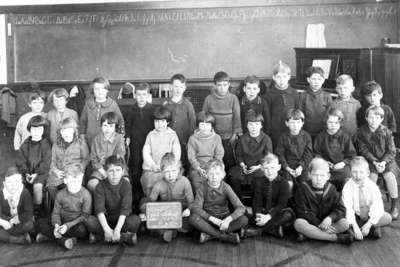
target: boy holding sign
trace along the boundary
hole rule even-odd
[[[194,198],[191,186],[189,180],[185,177],[180,175],[181,164],[179,160],[177,162],[173,153],[166,153],[162,158],[160,164],[164,179],[157,182],[154,186],[148,198],[150,202],[154,202],[158,201],[163,202],[170,202],[175,201],[181,203],[183,224],[181,229],[176,230],[168,229],[157,230],[162,234],[163,240],[168,243],[175,237],[178,231],[187,232],[188,230],[188,223],[187,218],[190,214],[190,211],[187,206],[193,202]],[[143,212],[146,208],[142,205],[142,210]],[[180,219],[179,217],[174,219]]]

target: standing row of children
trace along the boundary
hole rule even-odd
[[[367,159],[371,169],[371,178],[375,179],[382,173],[392,198],[391,216],[395,219],[398,215],[396,206],[397,196],[395,149],[391,132],[383,124],[395,123],[390,108],[372,100],[376,93],[382,99],[382,91],[378,84],[371,82],[365,86],[370,105],[365,114],[367,125],[357,130],[357,113],[360,109],[360,103],[351,96],[354,87],[351,77],[345,75],[339,76],[337,88],[340,97],[333,102],[330,95],[321,89],[324,79],[323,69],[312,66],[307,74],[309,87],[304,94],[298,94],[296,90],[289,86],[290,68],[281,62],[274,69],[273,86],[265,92],[265,97],[260,96],[260,81],[254,76],[246,77],[243,89],[245,94],[241,100],[229,92],[229,76],[224,72],[217,72],[214,78],[215,90],[204,100],[203,111],[198,114],[197,130],[193,105],[183,95],[186,88],[186,78],[180,74],[172,76],[172,97],[160,107],[155,108],[147,102],[150,86],[145,83],[139,85],[135,93],[137,101],[124,126],[124,121],[117,105],[107,94],[110,88],[107,79],[97,78],[93,81],[93,94],[89,98],[81,115],[79,131],[72,110],[67,112],[66,103],[69,95],[62,89],[56,89],[51,96],[55,109],[53,116],[47,115],[50,122],[50,133],[55,133],[49,143],[43,136],[46,131],[47,122],[42,113],[44,98],[40,93],[33,93],[29,104],[33,111],[21,117],[16,129],[15,148],[21,152],[17,162],[18,170],[33,187],[34,202],[37,212],[41,210],[43,187],[49,193],[51,201],[57,200],[61,192],[68,190],[67,173],[75,165],[88,174],[85,183],[94,196],[96,218],[80,219],[98,230],[92,232],[91,239],[96,240],[103,234],[107,241],[121,240],[120,231],[129,222],[131,231],[123,239],[135,244],[138,219],[125,210],[122,214],[122,205],[121,190],[132,186],[134,199],[144,193],[144,197],[138,206],[143,209],[145,202],[159,200],[168,201],[177,200],[185,203],[183,215],[189,216],[189,223],[202,232],[199,240],[203,242],[213,237],[236,243],[241,239],[233,231],[241,229],[247,224],[241,190],[243,182],[249,184],[254,192],[267,197],[264,202],[254,195],[252,222],[259,226],[265,226],[274,216],[268,231],[281,235],[281,226],[294,218],[293,210],[285,208],[284,201],[280,201],[281,208],[272,213],[274,198],[295,195],[297,216],[302,202],[315,202],[303,212],[316,215],[312,220],[304,219],[335,240],[350,242],[352,235],[338,236],[334,230],[344,229],[346,225],[336,228],[330,224],[342,218],[343,213],[322,217],[325,212],[332,213],[331,209],[319,204],[331,188],[324,180],[322,188],[313,182],[313,172],[322,168],[324,175],[315,174],[316,179],[322,176],[330,178],[340,191],[350,175],[348,161],[357,154],[353,144],[354,139],[358,153]],[[282,168],[279,177],[288,184],[287,194],[276,194],[272,185],[262,185],[267,179]],[[115,162],[125,155],[124,133],[131,152],[128,174],[123,164]],[[294,226],[300,232],[308,236],[316,230],[301,221]],[[180,160],[186,168],[192,188],[178,170]],[[165,241],[171,241],[176,232],[168,230],[161,232]],[[327,160],[314,163],[312,139],[314,139],[314,152]],[[112,218],[105,218],[105,208],[121,214]],[[253,229],[242,230],[242,236],[250,236]],[[236,210],[231,214],[227,205],[228,199]],[[116,177],[115,165],[125,172]],[[228,181],[232,188],[223,181],[226,169],[228,176]],[[266,207],[254,207],[256,203],[268,203]],[[358,230],[353,226],[356,238],[361,239]],[[55,230],[61,225],[51,220]],[[272,162],[277,166],[269,168],[264,166]],[[110,156],[114,156],[112,163],[105,162]],[[310,191],[312,198],[302,199]],[[370,197],[365,206],[370,207],[372,202]],[[196,193],[193,203],[192,186]],[[379,226],[375,220],[369,225]],[[279,161],[272,154],[272,150],[277,154]],[[340,203],[340,196],[336,195],[335,199]],[[86,143],[91,144],[90,154]]]

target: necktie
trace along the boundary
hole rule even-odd
[[[265,209],[266,207],[266,212],[269,213],[269,212],[272,207],[272,182],[269,182],[268,180],[267,185],[266,191],[267,193],[266,204]]]
[[[18,202],[12,197],[11,196],[8,200],[8,201],[10,208],[10,215],[13,217],[17,215],[18,213],[17,208],[17,204],[19,204],[15,202]]]
[[[360,218],[364,220],[364,219],[368,219],[368,216],[369,208],[367,204],[367,200],[365,195],[363,191],[363,188],[365,187],[359,187],[359,204],[360,214]]]

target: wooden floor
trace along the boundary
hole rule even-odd
[[[25,246],[6,244],[0,244],[0,266],[82,266],[86,267],[91,266],[99,267],[104,266],[209,266],[332,266],[400,266],[400,222],[395,223],[383,229],[384,237],[379,240],[368,239],[364,241],[354,243],[350,246],[312,241],[306,241],[302,243],[297,243],[293,234],[284,239],[278,239],[271,237],[261,237],[243,240],[239,246],[211,241],[205,244],[198,244],[196,236],[180,236],[170,244],[163,243],[158,237],[149,235],[139,236],[139,244],[135,247],[131,247],[119,245],[99,244],[91,245],[86,242],[79,243],[72,251],[68,251],[63,248],[52,243],[33,244]]]
[[[62,266],[74,267],[78,266],[87,267],[92,266],[96,267],[109,266],[173,266],[177,267],[198,266],[303,266],[311,267],[330,266],[391,266],[389,267],[400,266],[400,221],[396,221],[389,226],[383,229],[384,237],[379,240],[366,240],[362,242],[357,242],[349,246],[313,241],[307,241],[303,243],[296,243],[294,233],[289,233],[288,237],[282,240],[271,237],[262,237],[243,240],[239,246],[211,241],[202,245],[197,242],[198,236],[180,236],[170,244],[163,243],[158,237],[150,235],[139,235],[139,244],[135,247],[128,247],[120,245],[98,244],[90,245],[86,242],[79,243],[72,251],[67,251],[63,248],[51,243],[35,244],[23,246],[0,243],[0,267],[7,266],[47,266],[51,267]],[[6,167],[10,165],[15,155],[12,148],[11,138],[1,136],[0,141],[0,183]]]

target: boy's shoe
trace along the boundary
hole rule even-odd
[[[201,232],[200,235],[199,241],[200,243],[204,243],[213,239],[215,239],[212,236],[203,232]]]
[[[63,243],[64,247],[69,250],[73,249],[73,248],[77,242],[77,238],[73,237],[74,238],[66,238]]]
[[[162,237],[164,241],[164,242],[169,243],[172,241],[174,233],[173,234],[173,230],[165,230],[162,236]]]
[[[307,239],[306,238],[302,233],[298,233],[297,240],[297,242],[303,242]]]
[[[272,235],[278,238],[282,239],[284,236],[283,227],[281,226],[276,227],[273,231],[272,234]]]
[[[89,236],[89,243],[92,244],[93,244],[101,240],[102,239],[98,236],[92,233],[90,233]]]
[[[338,243],[350,245],[353,241],[354,243],[354,236],[351,232],[347,231],[348,232],[342,233],[337,234],[337,241]]]
[[[248,228],[246,229],[242,228],[240,233],[240,237],[242,238],[246,238],[260,236],[262,235],[262,229],[260,228]]]
[[[127,233],[121,233],[121,241],[126,243],[130,245],[137,245],[137,234],[135,233],[129,232],[125,232]]]
[[[49,238],[45,235],[39,232],[36,236],[36,240],[35,238],[36,243],[40,243],[44,242],[49,241]]]
[[[375,238],[380,239],[382,236],[382,231],[380,226],[372,226],[370,231],[370,235]]]
[[[230,243],[234,244],[238,244],[240,243],[240,239],[239,234],[235,233],[228,233],[226,234],[222,234],[220,238],[221,241]]]

